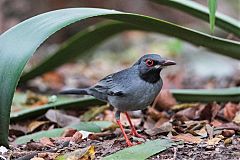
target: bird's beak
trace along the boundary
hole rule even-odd
[[[165,66],[176,65],[176,62],[171,60],[165,60],[162,64],[162,66]]]
[[[154,68],[159,69],[160,68],[164,68],[171,65],[176,65],[176,62],[171,60],[164,60],[161,64],[155,65]]]

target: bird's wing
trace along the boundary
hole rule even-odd
[[[124,93],[122,89],[122,85],[114,81],[113,74],[107,76],[101,80],[99,82],[89,89],[96,98],[107,100],[107,96],[124,96]]]

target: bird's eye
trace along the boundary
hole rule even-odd
[[[152,67],[154,65],[154,61],[150,59],[147,59],[145,62],[148,67]]]

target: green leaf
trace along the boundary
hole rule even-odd
[[[10,118],[11,120],[11,122],[15,122],[21,120],[38,116],[45,113],[47,110],[52,109],[69,109],[71,108],[84,110],[89,108],[89,106],[103,105],[105,103],[96,99],[92,97],[88,96],[81,98],[70,98],[67,96],[58,96],[57,101],[53,103],[46,104],[41,106],[38,106],[30,107],[23,104],[26,98],[26,95],[21,93],[15,93],[13,101],[13,110],[18,110],[14,112],[11,112]]]
[[[176,89],[170,90],[173,95],[176,99],[177,101],[184,102],[215,102],[213,101],[220,102],[228,102],[230,101],[235,102],[239,102],[240,100],[240,88],[226,88],[222,89]]]
[[[68,61],[73,59],[77,57],[81,58],[87,54],[89,50],[105,41],[107,39],[113,36],[118,33],[128,30],[138,29],[137,28],[137,27],[127,24],[119,22],[116,22],[112,23],[101,23],[94,26],[91,26],[84,30],[76,34],[70,38],[62,44],[59,50],[58,50],[51,56],[47,58],[41,63],[27,73],[22,75],[20,79],[20,83],[26,82],[28,80],[47,72],[52,70],[67,62]]]
[[[23,144],[28,142],[31,140],[37,141],[42,138],[45,137],[52,138],[56,137],[60,137],[66,128],[73,128],[79,131],[80,130],[82,130],[92,132],[101,132],[101,130],[108,127],[112,125],[112,122],[104,121],[94,121],[92,122],[82,122],[79,124],[73,125],[63,128],[53,129],[45,131],[42,131],[27,135],[17,138],[14,142],[17,144]]]
[[[159,4],[164,5],[175,8],[179,10],[184,12],[201,19],[207,22],[209,22],[209,12],[208,8],[198,3],[191,0],[150,0],[152,1]],[[222,13],[216,12],[216,25],[224,30],[234,34],[240,37],[240,28],[239,21]]]
[[[89,49],[93,48],[93,47],[98,45],[107,39],[114,35],[127,30],[133,30],[150,31],[158,33],[164,33],[168,35],[175,36],[186,40],[187,41],[196,45],[201,45],[211,49],[217,52],[224,52],[224,54],[231,57],[233,56],[236,58],[240,59],[240,55],[237,49],[240,49],[239,44],[236,45],[227,41],[213,36],[200,34],[190,31],[183,30],[188,37],[183,34],[179,35],[175,35],[175,33],[179,33],[183,32],[182,28],[177,27],[177,28],[166,26],[164,27],[158,20],[156,23],[154,19],[149,19],[150,22],[145,23],[154,23],[152,28],[148,29],[149,27],[142,24],[142,28],[128,24],[119,22],[109,23],[100,24],[95,26],[92,26],[83,31],[79,32],[79,33],[72,37],[63,44],[58,51],[57,51],[29,72],[24,74],[20,79],[20,83],[26,82],[28,80],[35,77],[52,70],[68,61],[77,57],[81,57],[85,55]],[[169,28],[170,32],[169,33],[163,28]],[[237,57],[234,56],[236,53]],[[94,35],[99,35],[97,37]],[[163,30],[159,29],[162,28]]]
[[[208,45],[209,48],[222,54],[231,56],[232,57],[240,59],[239,48],[240,50],[240,43],[210,36],[210,35],[205,34],[195,31],[161,20],[145,16],[134,14],[121,12],[112,10],[91,8],[71,8],[69,9],[63,9],[49,12],[31,18],[17,25],[5,32],[0,37],[0,53],[1,57],[0,62],[0,102],[0,124],[1,128],[0,133],[0,145],[8,146],[8,130],[9,126],[11,105],[14,92],[23,69],[29,59],[40,45],[42,43],[50,36],[60,29],[74,22],[93,17],[103,17],[128,23],[130,24],[149,31],[154,31],[177,37],[187,41],[194,41],[195,44],[204,46]],[[211,45],[209,45],[209,41],[212,41]]]
[[[209,14],[210,27],[212,34],[214,32],[215,22],[215,16],[217,5],[217,1],[215,0],[208,0]]]
[[[103,160],[144,160],[149,157],[153,155],[163,151],[177,144],[171,141],[172,140],[162,139],[155,139],[157,140],[149,141],[147,142],[142,144],[127,148],[124,149],[117,152],[113,154],[103,158]]]

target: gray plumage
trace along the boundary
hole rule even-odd
[[[115,73],[108,75],[93,86],[88,88],[82,89],[76,89],[59,92],[65,94],[78,94],[91,95],[95,97],[100,100],[108,102],[113,106],[117,108],[121,112],[131,111],[136,110],[140,110],[144,109],[153,102],[156,97],[160,91],[163,85],[162,80],[160,76],[160,72],[164,66],[173,65],[175,64],[175,62],[163,59],[159,55],[155,54],[147,54],[142,57],[131,67]]]

